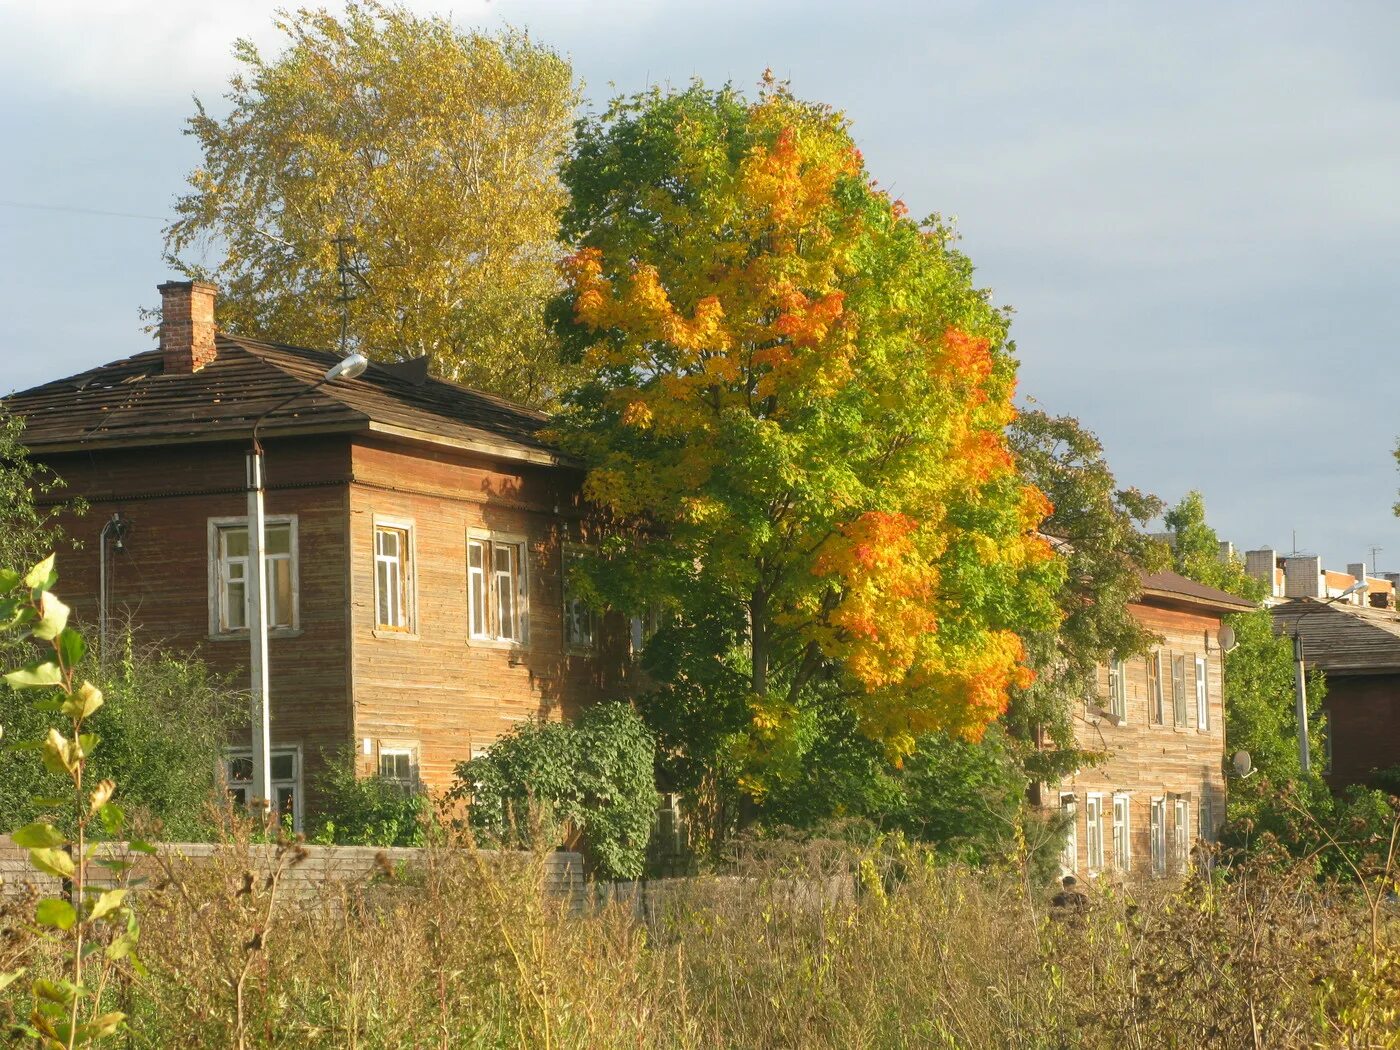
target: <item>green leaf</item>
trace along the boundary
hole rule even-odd
[[[64,701],[61,709],[64,715],[73,720],[80,720],[88,717],[101,707],[104,701],[102,691],[85,680],[78,689]]]
[[[40,599],[40,619],[32,629],[33,636],[42,640],[50,641],[56,638],[65,630],[71,609],[50,592],[45,592]]]
[[[21,580],[20,574],[16,571],[11,569],[0,569],[0,593],[8,593],[12,591],[17,587]]]
[[[31,849],[44,849],[66,845],[68,840],[58,830],[48,823],[37,822],[26,825],[13,833],[12,840],[15,845]]]
[[[23,579],[25,587],[32,589],[47,585],[53,573],[55,560],[55,555],[51,554],[45,559],[32,567]]]
[[[0,990],[2,990],[21,976],[26,972],[26,968],[20,968],[18,970],[6,973],[0,973]]]
[[[50,926],[65,931],[71,929],[77,920],[77,912],[69,902],[60,898],[46,898],[37,904],[35,914],[36,920],[42,925]]]
[[[127,889],[120,888],[110,890],[104,893],[93,903],[88,916],[90,921],[96,921],[108,915],[120,907],[127,893]]]
[[[15,689],[50,687],[62,684],[63,680],[62,670],[53,660],[31,664],[20,670],[8,673],[4,676],[6,683]]]
[[[43,745],[43,763],[46,769],[53,773],[61,775],[71,775],[76,766],[73,744],[55,729],[51,727]]]
[[[86,653],[86,644],[81,634],[73,629],[65,629],[58,639],[60,657],[64,666],[71,668],[77,666],[81,661]]]
[[[125,1019],[126,1015],[120,1012],[111,1012],[99,1016],[78,1026],[75,1034],[77,1042],[88,1042],[108,1037],[114,1034]]]
[[[95,750],[101,738],[98,734],[92,733],[84,733],[77,737],[83,758],[89,757]]]
[[[66,980],[51,980],[43,978],[36,978],[32,984],[31,989],[35,997],[65,1006],[70,1006],[76,997],[78,989],[73,983]]]
[[[63,878],[69,878],[74,874],[75,868],[72,858],[66,853],[61,850],[49,848],[50,849],[30,849],[29,854],[31,864],[43,872]]]
[[[124,811],[118,804],[108,802],[104,804],[97,811],[107,835],[118,836],[125,826],[125,816]]]
[[[42,808],[50,808],[68,805],[72,800],[67,798],[48,796],[35,796],[31,798],[32,805]],[[34,749],[41,745],[35,745],[31,744],[29,748]]]
[[[149,855],[155,855],[157,851],[156,847],[147,841],[139,839],[133,839],[128,842],[128,848],[134,851]]]

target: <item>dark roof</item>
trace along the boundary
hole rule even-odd
[[[1169,570],[1155,573],[1140,573],[1144,597],[1194,605],[1204,605],[1222,612],[1250,610],[1257,608],[1257,604],[1219,589],[1208,586]]]
[[[1276,633],[1292,637],[1296,631],[1303,639],[1306,662],[1331,674],[1361,674],[1400,670],[1400,618],[1395,611],[1353,606],[1345,603],[1327,603],[1314,598],[1299,598],[1270,608]]]
[[[246,438],[257,416],[319,380],[340,355],[220,335],[216,360],[195,373],[165,374],[159,349],[150,351],[6,397],[5,408],[25,418],[25,445],[38,452],[109,445],[139,445]],[[268,418],[262,432],[268,435],[292,432],[377,431],[419,437],[519,458],[553,462],[559,454],[538,435],[548,422],[547,415],[453,383],[413,374],[413,368],[373,363],[360,378],[329,383]]]

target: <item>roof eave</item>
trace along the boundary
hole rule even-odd
[[[481,431],[472,436],[450,436],[397,425],[371,421],[366,429],[370,432],[407,441],[473,452],[493,458],[544,466],[580,467],[578,462],[557,452],[512,441]]]
[[[1209,609],[1223,614],[1252,611],[1259,606],[1243,601],[1226,601],[1153,588],[1143,588],[1140,597],[1153,599],[1160,602],[1200,609]]]

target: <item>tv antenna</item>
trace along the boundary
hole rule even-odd
[[[353,268],[350,250],[356,246],[356,238],[352,235],[342,232],[339,236],[332,238],[337,250],[337,267],[340,293],[334,301],[340,306],[340,333],[339,348],[343,358],[348,352],[348,338],[349,304],[357,298],[353,281],[358,275]]]
[[[1379,576],[1378,569],[1377,554],[1385,548],[1380,546],[1374,545],[1369,548],[1369,552],[1371,556],[1372,564],[1372,575],[1377,577]]]

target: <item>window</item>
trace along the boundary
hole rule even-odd
[[[1175,798],[1173,802],[1174,817],[1173,824],[1173,861],[1176,871],[1183,872],[1190,867],[1190,800],[1183,798]]]
[[[295,748],[274,748],[270,751],[271,793],[279,819],[291,816],[294,830],[300,831],[302,827],[300,796],[301,767],[299,750]],[[250,749],[231,749],[225,753],[224,772],[229,795],[238,806],[247,807],[253,801],[253,761]]]
[[[418,781],[417,764],[414,751],[411,747],[387,747],[381,746],[379,752],[378,774],[380,779],[407,791],[415,788]]]
[[[568,650],[588,650],[594,646],[596,619],[593,609],[579,595],[573,581],[573,569],[588,553],[583,549],[567,544],[562,549],[564,639]]]
[[[1209,785],[1204,785],[1201,804],[1198,809],[1198,834],[1201,841],[1206,842],[1213,842],[1212,800],[1212,796]]]
[[[470,637],[477,639],[522,644],[526,641],[527,613],[527,595],[524,562],[525,542],[517,537],[470,535],[468,539],[468,594]]]
[[[1210,727],[1209,708],[1209,687],[1208,666],[1206,657],[1198,654],[1195,658],[1195,681],[1197,716],[1197,728],[1202,731],[1208,731]]]
[[[1130,807],[1129,797],[1123,794],[1115,794],[1113,798],[1113,859],[1115,868],[1124,872],[1130,871],[1132,862],[1131,851]]]
[[[640,657],[645,647],[660,628],[662,621],[662,614],[659,608],[650,606],[639,615],[632,617],[630,621],[630,636],[631,650],[633,657]]]
[[[1101,871],[1104,865],[1102,796],[1090,793],[1086,798],[1086,855],[1087,865],[1090,871]]]
[[[1065,841],[1061,857],[1061,866],[1065,873],[1075,872],[1078,867],[1077,842],[1077,800],[1075,794],[1060,794],[1060,811],[1065,820]]]
[[[1160,651],[1154,651],[1146,657],[1146,672],[1149,718],[1153,724],[1162,725],[1164,720],[1162,659]]]
[[[1124,662],[1115,654],[1111,659],[1109,665],[1109,711],[1121,724],[1127,722],[1127,697],[1126,670]]]
[[[210,520],[211,597],[210,634],[228,635],[247,631],[253,616],[251,580],[249,569],[249,538],[246,518]],[[267,623],[270,629],[294,630],[298,622],[298,597],[295,517],[266,518],[264,560]]]
[[[1174,655],[1172,659],[1172,694],[1174,727],[1185,727],[1187,723],[1186,676],[1186,659],[1184,655]]]
[[[374,547],[376,630],[411,634],[413,609],[411,528],[403,524],[387,524],[376,523],[374,531]]]
[[[1165,821],[1166,815],[1166,807],[1165,798],[1153,797],[1150,806],[1150,840],[1152,873],[1160,875],[1166,872],[1167,846]]]

